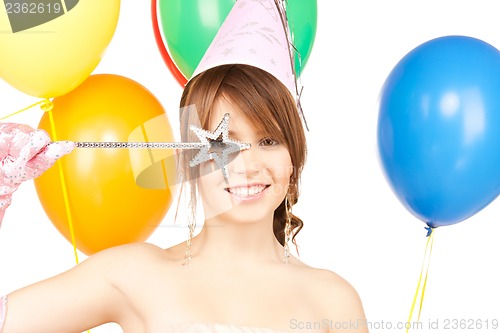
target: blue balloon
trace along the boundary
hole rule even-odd
[[[380,97],[377,137],[381,164],[389,183],[399,200],[412,214],[432,227],[446,226],[460,222],[474,215],[497,197],[500,192],[500,52],[488,43],[474,38],[462,36],[447,36],[431,40],[415,48],[398,63],[386,79]]]

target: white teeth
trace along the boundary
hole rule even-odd
[[[261,185],[255,185],[257,186],[242,187],[238,187],[230,188],[226,189],[231,193],[238,196],[252,196],[257,194],[263,191],[266,187],[267,186]]]

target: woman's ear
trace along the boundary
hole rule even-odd
[[[295,177],[296,178],[295,168],[293,165],[290,167],[289,174],[289,181],[290,185],[293,185],[296,181]]]

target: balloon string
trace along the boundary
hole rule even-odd
[[[27,107],[15,112],[1,118],[0,119],[1,120],[2,120],[6,119],[23,112],[29,109],[41,104],[46,105],[48,104],[46,103],[51,103],[48,99],[44,99],[44,100],[37,102]]]
[[[66,213],[68,221],[73,249],[75,260],[77,265],[79,264],[79,260],[77,251],[75,235],[73,226],[73,222],[69,202],[68,193],[62,166],[60,158],[57,161],[59,173],[63,195],[63,199]],[[54,141],[57,141],[57,137],[53,115],[52,111],[53,105],[50,101],[47,100],[48,103],[45,103],[41,108],[48,113],[49,117],[52,135]],[[89,330],[87,330],[87,333],[92,332]]]
[[[424,299],[424,296],[426,288],[430,263],[432,250],[434,241],[434,232],[431,231],[431,233],[429,237],[430,239],[430,245],[427,264],[425,271],[425,275],[424,282],[421,295],[421,299],[420,304],[418,316],[418,321],[420,321],[420,317],[423,303]]]
[[[149,142],[149,141],[146,130],[143,124],[141,124],[141,131],[143,135],[144,139],[145,142]],[[152,153],[153,152],[149,149],[148,148],[148,153],[150,160],[151,163],[154,163],[154,159]]]
[[[73,248],[75,259],[77,265],[79,262],[75,237],[71,212],[69,202],[67,188],[64,175],[62,166],[60,160],[57,161],[58,165],[59,175],[61,183],[63,197],[66,214],[68,221]],[[53,140],[57,142],[57,137],[53,115],[52,110],[52,105],[46,105],[47,107],[45,111],[48,112],[50,123]]]
[[[428,272],[430,263],[430,259],[434,240],[434,235],[433,228],[431,228],[428,237],[425,250],[424,257],[416,290],[413,300],[407,325],[406,329],[406,333],[408,333],[411,326],[411,321],[417,300],[419,294],[423,276],[424,276],[423,286],[422,287],[420,301],[418,316],[418,321],[420,318],[424,298],[427,282]],[[425,276],[423,275],[425,270]]]

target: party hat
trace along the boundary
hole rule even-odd
[[[266,71],[273,75],[283,83],[296,98],[298,94],[292,49],[293,47],[290,42],[289,29],[282,0],[237,0],[196,69],[193,76],[213,67],[226,64],[245,64],[254,66]]]

